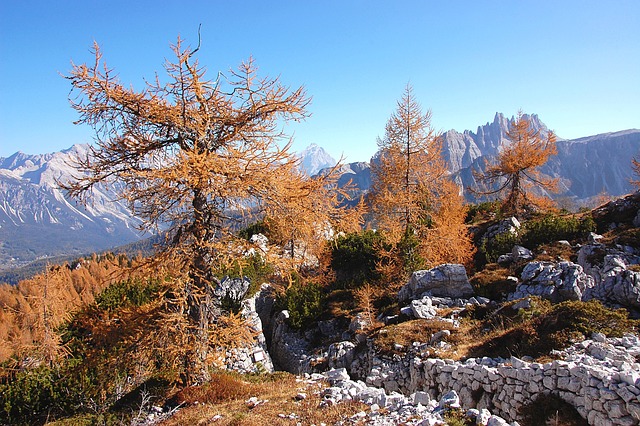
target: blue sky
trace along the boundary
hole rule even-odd
[[[640,0],[581,1],[565,0],[461,1],[396,0],[288,1],[189,1],[173,2],[137,0],[121,1],[58,1],[0,0],[0,156],[5,157],[19,150],[32,154],[56,151],[78,143],[93,141],[92,129],[71,124],[78,117],[68,104],[69,83],[61,75],[69,73],[71,60],[80,63],[92,60],[89,50],[94,40],[101,45],[107,64],[119,72],[122,83],[143,88],[143,78],[153,78],[155,72],[162,73],[164,58],[171,58],[170,44],[179,36],[196,46],[198,25],[202,23],[200,61],[214,77],[218,71],[226,71],[253,55],[262,75],[280,76],[282,82],[293,87],[304,85],[312,99],[310,119],[287,128],[295,137],[296,151],[316,142],[336,158],[344,153],[347,161],[367,161],[377,149],[376,138],[383,135],[384,126],[408,82],[425,110],[432,109],[432,125],[437,131],[475,129],[493,118],[496,111],[511,116],[519,110],[535,114],[561,137],[570,138],[640,127]]]

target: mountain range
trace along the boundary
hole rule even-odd
[[[559,180],[559,192],[550,196],[576,207],[587,205],[604,194],[615,197],[634,191],[630,181],[634,178],[630,160],[640,156],[640,129],[631,129],[570,140],[557,138],[557,155],[551,157],[545,165],[540,168],[542,174]],[[494,160],[501,147],[510,143],[505,134],[514,118],[506,118],[502,113],[496,113],[492,122],[479,126],[475,132],[468,130],[461,133],[453,129],[442,134],[443,155],[451,172],[466,198],[470,201],[476,201],[469,189],[478,187],[472,170],[483,170],[486,164]],[[362,191],[368,191],[370,184],[370,170],[367,163],[358,162],[344,165],[341,181],[352,179],[357,188]],[[549,130],[536,114],[523,116],[530,121],[530,126],[546,138]]]
[[[95,187],[90,204],[84,205],[68,198],[56,183],[69,179],[75,172],[72,159],[86,154],[89,147],[85,145],[75,145],[69,149],[49,154],[29,155],[19,152],[7,158],[0,158],[0,270],[13,269],[34,261],[62,255],[76,256],[106,250],[150,236],[136,230],[141,221],[130,213],[125,204],[116,198],[117,187]],[[562,191],[558,195],[578,206],[603,193],[616,197],[633,190],[629,180],[633,177],[631,159],[640,153],[640,130],[634,129],[570,140],[558,139],[558,154],[550,159],[542,169],[543,174],[560,179]],[[497,112],[492,122],[479,126],[475,132],[467,130],[462,133],[452,130],[443,134],[443,154],[455,179],[464,190],[475,186],[472,168],[480,169],[498,153],[501,146],[507,143],[506,133],[511,120]],[[337,163],[323,148],[313,144],[298,154],[301,168],[310,175],[315,175],[325,168],[332,167]],[[371,173],[368,161],[340,165],[340,185],[351,180],[359,191],[367,191],[371,182]],[[549,131],[536,115],[526,116],[534,128],[544,134]]]
[[[68,198],[58,185],[57,181],[64,181],[76,174],[72,159],[87,154],[88,145],[75,145],[71,148],[58,152],[39,155],[29,155],[19,152],[7,158],[0,158],[0,270],[15,268],[36,260],[63,255],[80,255],[104,250],[137,240],[148,234],[142,234],[135,228],[142,222],[132,215],[124,203],[117,200],[114,187],[97,186],[92,193],[90,203],[85,205]]]

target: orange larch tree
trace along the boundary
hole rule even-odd
[[[636,158],[632,158],[632,169],[636,177],[636,178],[640,178],[640,161]],[[640,180],[636,179],[631,179],[631,184],[635,186],[638,189],[640,189]]]
[[[220,315],[219,302],[212,293],[217,282],[215,271],[217,266],[241,257],[247,241],[237,237],[236,229],[246,216],[257,217],[266,214],[272,217],[284,216],[293,204],[313,210],[306,202],[318,187],[309,178],[297,172],[299,160],[290,150],[291,139],[282,130],[285,122],[306,119],[309,100],[303,87],[291,89],[281,84],[278,78],[259,78],[253,59],[243,63],[236,69],[210,80],[194,56],[199,49],[186,48],[180,39],[173,48],[175,60],[166,62],[167,82],[162,84],[159,78],[151,80],[142,91],[123,85],[113,71],[103,64],[100,48],[94,45],[95,63],[74,65],[68,78],[72,86],[72,107],[80,114],[77,123],[92,125],[96,131],[97,139],[88,156],[78,160],[79,174],[70,182],[63,185],[71,195],[84,200],[97,183],[121,182],[119,196],[127,202],[132,212],[142,219],[144,229],[168,227],[167,240],[156,257],[184,272],[180,287],[186,303],[176,303],[192,331],[191,352],[185,356],[185,370],[194,377],[188,382],[207,380],[210,329]],[[324,225],[335,212],[333,206],[323,205],[324,211],[306,219],[313,224]]]
[[[544,206],[546,198],[534,196],[531,191],[532,187],[537,187],[546,191],[555,192],[557,187],[557,180],[542,176],[539,171],[539,167],[545,164],[549,158],[557,153],[556,142],[556,135],[551,131],[544,138],[538,130],[532,128],[528,120],[520,110],[517,116],[506,135],[510,143],[502,148],[494,165],[488,165],[484,173],[478,174],[476,177],[480,183],[490,186],[498,185],[496,189],[474,192],[484,195],[499,194],[506,194],[503,199],[501,210],[507,214],[515,214],[532,207]]]
[[[464,209],[458,189],[451,181],[442,155],[441,140],[431,127],[431,112],[423,113],[413,93],[411,86],[407,85],[404,94],[397,104],[397,108],[387,123],[384,137],[378,140],[379,151],[377,157],[372,162],[372,186],[370,200],[375,226],[383,232],[390,243],[395,246],[403,270],[419,267],[421,262],[434,266],[438,263],[461,261],[465,256],[450,256],[438,246],[451,243],[444,238],[448,233],[443,231],[457,218],[461,219],[455,235],[463,237],[458,241],[461,253],[466,251],[470,259],[473,252],[464,228],[464,215],[454,215],[446,220],[444,212],[455,205],[462,213]]]

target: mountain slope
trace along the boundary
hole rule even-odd
[[[469,167],[480,157],[491,157],[496,156],[499,151],[500,146],[509,143],[506,134],[510,123],[514,122],[514,118],[508,119],[501,113],[496,113],[493,122],[478,127],[475,133],[469,130],[460,133],[455,130],[449,130],[442,135],[443,141],[443,156],[450,166],[450,170],[454,173],[462,169]],[[533,129],[537,130],[544,136],[548,135],[549,129],[540,120],[536,114],[529,115],[525,114],[523,117],[529,121]]]
[[[138,240],[143,236],[135,228],[140,224],[140,220],[132,216],[124,204],[115,200],[114,188],[96,187],[91,196],[91,203],[85,206],[67,198],[56,182],[58,179],[64,181],[76,173],[72,165],[74,156],[86,154],[88,147],[84,145],[77,145],[65,151],[40,155],[27,155],[20,152],[0,161],[0,269],[14,268],[38,259],[62,255],[76,255],[98,251]]]
[[[541,172],[550,177],[560,179],[560,192],[551,196],[572,200],[579,205],[586,203],[592,198],[604,193],[613,196],[621,196],[634,190],[629,180],[634,176],[631,166],[631,158],[640,156],[640,130],[633,129],[592,136],[571,140],[557,139],[558,154],[550,158],[547,164],[541,168]],[[443,155],[456,181],[465,191],[465,195],[471,199],[468,189],[477,187],[472,170],[483,170],[486,163],[494,160],[501,146],[509,143],[506,133],[513,118],[507,119],[502,113],[496,113],[492,122],[478,127],[476,132],[468,130],[461,133],[454,130],[449,130],[443,134]],[[363,172],[364,163],[351,163],[358,164],[356,173],[347,165],[340,182],[356,177],[359,189],[366,191],[370,185],[370,172]],[[525,115],[533,127],[546,137],[549,130],[536,114]]]

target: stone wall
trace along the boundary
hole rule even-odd
[[[437,399],[452,389],[458,393],[461,405],[465,408],[487,409],[509,419],[517,419],[519,407],[534,402],[539,395],[550,394],[556,395],[573,406],[592,425],[636,425],[640,423],[640,366],[637,362],[640,356],[640,338],[630,335],[616,339],[605,339],[603,335],[596,335],[593,340],[587,340],[556,354],[564,359],[546,363],[527,362],[514,357],[508,360],[487,358],[470,359],[464,362],[429,358],[423,359],[412,352],[403,357],[397,355],[386,357],[376,355],[370,345],[355,358],[350,373],[353,377],[364,377],[369,385],[383,388],[388,392],[397,391],[408,394],[424,390]]]

